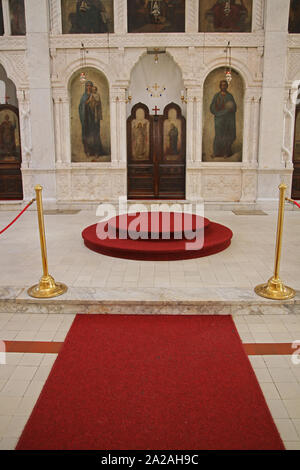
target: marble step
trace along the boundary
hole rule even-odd
[[[0,313],[16,312],[21,313],[74,313],[82,313],[91,314],[95,313],[108,314],[178,314],[189,315],[193,314],[206,315],[210,314],[221,315],[245,315],[250,314],[260,315],[277,314],[285,315],[292,314],[300,314],[300,294],[298,290],[295,298],[287,301],[275,301],[259,297],[251,289],[235,288],[209,288],[173,289],[161,288],[111,289],[69,287],[67,292],[61,296],[50,299],[34,299],[27,294],[27,288],[15,287],[0,287]]]

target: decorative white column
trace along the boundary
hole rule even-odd
[[[55,135],[56,163],[56,168],[66,167],[70,167],[71,163],[70,119],[70,110],[68,92],[64,89],[59,88],[55,89],[54,87],[53,92],[54,123]]]
[[[264,0],[253,0],[252,22],[252,31],[254,32],[258,31],[262,31],[264,27]]]
[[[253,100],[248,91],[244,99],[244,116],[243,139],[243,166],[249,166],[250,156],[251,136],[253,117]]]
[[[52,93],[51,89],[50,72],[49,35],[49,9],[48,0],[25,0],[26,29],[27,49],[27,68],[29,85],[30,101],[30,107],[32,130],[32,151],[30,167],[34,182],[34,184],[40,183],[44,188],[43,195],[45,201],[49,201],[55,202],[56,198],[55,161],[55,146]]]
[[[56,169],[55,173],[56,177],[56,194],[57,200],[62,202],[71,201],[73,196],[72,191],[72,180],[71,157],[70,125],[70,112],[68,92],[63,88],[58,88],[53,90],[54,116],[55,137],[56,153]]]
[[[127,1],[121,0],[114,0],[114,32],[118,34],[125,34],[127,31]]]
[[[202,162],[202,137],[203,131],[202,127],[203,105],[203,88],[198,88],[194,90],[194,112],[195,116],[194,123],[195,142],[194,151],[194,156],[193,160],[196,162]]]
[[[190,0],[185,2],[185,32],[188,33],[194,33],[198,32],[199,12],[199,0]]]
[[[284,116],[284,130],[282,150],[282,162],[286,169],[293,169],[293,156],[294,138],[295,118],[295,114],[296,108],[292,98],[293,96],[293,90],[288,90],[285,97]]]
[[[23,197],[25,201],[27,201],[34,197],[34,184],[32,172],[30,169],[32,156],[32,142],[31,119],[31,114],[30,105],[29,94],[28,90],[22,89],[17,91],[18,105],[19,111],[20,133],[22,156],[22,163],[21,170],[22,174],[23,190]]]
[[[9,0],[2,0],[3,21],[4,29],[4,35],[11,35],[11,24],[10,17],[9,4]]]
[[[27,90],[18,90],[17,95],[19,112],[20,130],[20,134],[22,154],[22,168],[29,168],[32,154],[32,141],[31,128],[30,109],[30,105],[29,98]]]
[[[69,97],[66,92],[61,98],[60,114],[62,123],[62,137],[63,135],[62,144],[62,162],[66,165],[70,165],[71,161],[71,136],[70,113],[70,106]]]
[[[270,201],[275,202],[278,198],[278,184],[281,182],[283,173],[287,171],[282,160],[283,130],[284,126],[285,82],[287,63],[287,50],[288,24],[290,0],[266,0],[265,5],[265,38],[261,111],[259,153],[258,186],[258,198],[262,201]]]
[[[60,123],[61,125],[60,118],[60,101],[61,99],[57,96],[53,98],[54,114],[55,131],[55,135],[56,155],[56,162],[59,166],[62,162],[61,147],[61,138]]]
[[[264,64],[261,115],[259,161],[260,168],[281,168],[281,149],[283,138],[283,121],[284,93],[287,50],[287,30],[290,0],[266,0]]]
[[[193,162],[202,162],[202,99],[203,91],[202,87],[196,86],[195,85],[191,86],[187,85],[186,88],[186,101],[187,99],[186,108],[186,159],[187,165]]]
[[[127,128],[126,123],[126,89],[129,85],[124,83],[121,89],[119,85],[114,86],[110,92],[110,113],[111,135],[111,162],[112,166],[111,171],[112,183],[112,198],[116,199],[120,196],[125,196],[127,192],[127,141],[126,132]]]
[[[187,105],[186,138],[186,199],[190,201],[199,201],[202,197],[203,186],[202,182],[203,176],[201,169],[199,167],[202,160],[202,110],[203,88],[194,84],[187,86]]]
[[[254,93],[249,90],[245,98],[244,103],[244,123],[243,136],[244,134],[243,143],[243,168],[257,168],[258,154],[259,132],[260,110],[260,94]]]
[[[257,95],[256,94],[253,98],[252,105],[253,109],[252,116],[253,114],[252,134],[251,138],[252,144],[250,152],[250,163],[251,167],[255,167],[256,168],[258,164],[258,156],[259,134],[260,111],[261,96]]]
[[[65,96],[65,90],[56,90],[53,98],[54,108],[54,117],[55,137],[56,159],[56,167],[69,166],[71,162],[70,144],[69,107],[69,101],[67,96]]]
[[[194,156],[194,101],[193,90],[187,88],[186,97],[187,95],[186,112],[186,165],[189,166],[189,164],[193,162]]]
[[[240,201],[246,203],[253,203],[256,201],[257,193],[257,177],[258,137],[259,109],[260,97],[252,94],[252,92],[248,91],[244,103],[244,133],[243,156],[243,165],[241,169],[242,189]]]
[[[61,0],[49,0],[50,12],[50,26],[51,34],[56,35],[62,34],[62,19],[61,4]]]
[[[119,140],[118,141],[118,154],[119,158],[118,159],[121,164],[126,165],[127,157],[127,146],[126,123],[126,88],[128,88],[128,84],[123,87],[119,89],[118,95],[119,99],[117,102],[117,114],[118,126],[117,124]]]
[[[118,129],[117,108],[119,99],[118,94],[118,89],[113,88],[110,93],[110,118],[111,152],[111,160],[113,164],[117,163],[119,158],[118,145]]]

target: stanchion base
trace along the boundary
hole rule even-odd
[[[284,285],[280,279],[276,279],[271,278],[267,283],[256,286],[254,290],[256,294],[262,297],[274,300],[286,300],[294,298],[296,294],[295,290],[289,287]]]
[[[56,283],[51,275],[42,277],[39,284],[33,286],[27,290],[29,296],[36,298],[50,298],[58,296],[64,294],[67,290],[67,286],[62,283]]]

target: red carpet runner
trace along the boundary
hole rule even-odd
[[[263,396],[230,316],[189,316],[77,315],[29,420],[17,445],[17,449],[91,450],[167,450],[238,449],[267,450],[284,448]]]

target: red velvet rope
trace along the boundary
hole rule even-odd
[[[15,219],[3,229],[0,231],[0,235],[4,232],[19,218],[30,206],[35,200],[36,199],[32,199],[15,218]]]
[[[298,202],[294,201],[292,202],[299,208],[300,208],[300,204]]]
[[[294,200],[292,199],[287,198],[286,200],[291,203],[295,204],[298,208],[300,208],[300,204]]]

